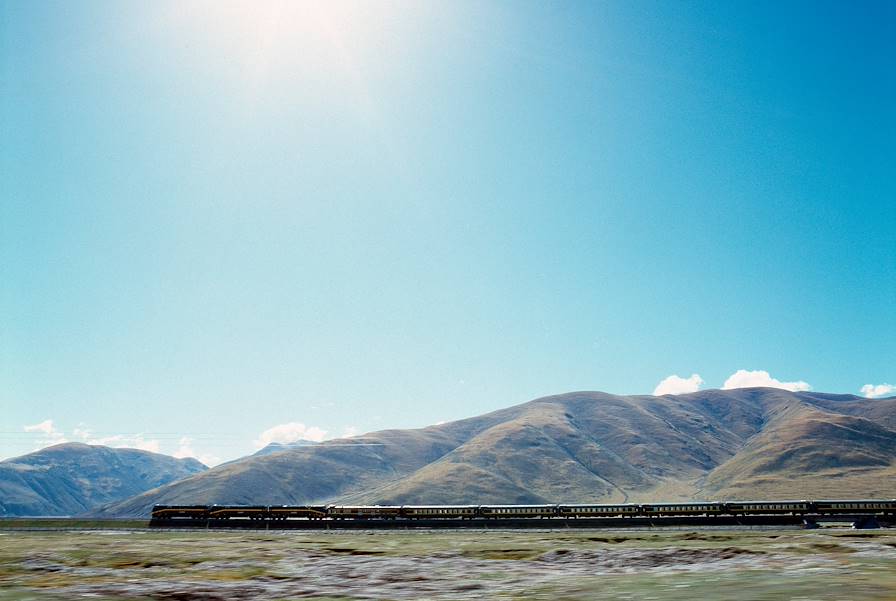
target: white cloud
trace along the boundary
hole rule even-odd
[[[133,448],[152,452],[159,453],[161,445],[159,441],[155,439],[146,439],[143,434],[127,435],[123,434],[119,434],[104,436],[95,436],[91,430],[83,423],[73,430],[72,435],[74,439],[89,445],[98,445],[116,448]]]
[[[767,371],[761,370],[748,371],[748,370],[739,369],[727,379],[723,385],[722,389],[727,390],[731,389],[755,387],[766,387],[777,388],[792,391],[807,391],[812,388],[807,382],[803,381],[782,382],[772,377]]]
[[[340,438],[349,438],[354,437],[358,435],[358,431],[357,427],[349,425],[344,428]]]
[[[196,452],[193,448],[193,439],[188,437],[182,437],[179,442],[179,448],[171,455],[176,458],[192,458],[196,459],[205,465],[211,467],[221,463],[221,458],[210,454],[201,454]]]
[[[91,445],[99,445],[117,448],[133,448],[157,453],[161,452],[159,440],[154,439],[147,439],[142,434],[130,435],[119,434],[101,437],[95,437],[89,429],[81,424],[72,431],[72,439],[81,442]],[[52,418],[42,422],[24,427],[25,432],[41,435],[38,448],[49,446],[70,441],[65,433],[55,427]]]
[[[68,442],[63,432],[54,427],[52,418],[36,424],[23,426],[23,430],[27,433],[41,434],[41,439],[38,443],[43,447]]]
[[[53,424],[53,420],[49,419],[39,423],[28,426],[24,426],[24,431],[29,433],[38,432],[47,435],[55,431]]]
[[[144,433],[132,434],[116,434],[100,436],[95,434],[86,424],[80,423],[72,431],[69,438],[66,433],[56,428],[52,418],[36,424],[23,426],[23,430],[27,433],[38,435],[38,446],[36,450],[71,440],[91,445],[98,445],[116,448],[130,448],[157,453],[162,453],[162,445],[159,439],[145,437]],[[179,446],[175,452],[170,454],[176,458],[193,457],[209,467],[222,462],[219,457],[209,454],[199,453],[193,447],[193,439],[184,436],[179,442]],[[311,436],[323,431],[313,428],[308,430]]]
[[[252,442],[256,448],[260,449],[273,442],[286,444],[302,440],[307,440],[317,442],[323,441],[326,435],[326,431],[316,426],[307,426],[299,422],[290,422],[275,426],[261,433],[258,439]]]
[[[683,378],[677,375],[671,375],[661,381],[656,387],[653,393],[656,396],[668,394],[675,395],[696,392],[704,382],[700,375],[695,373],[688,378]]]
[[[876,398],[886,396],[892,393],[896,392],[896,386],[886,383],[876,385],[868,384],[861,387],[861,393],[867,398]]]
[[[160,442],[155,439],[145,439],[142,434],[139,434],[131,436],[118,434],[110,436],[95,438],[85,438],[84,443],[92,445],[100,445],[115,448],[132,448],[156,453],[160,453]]]

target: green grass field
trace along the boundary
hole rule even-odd
[[[810,531],[604,531],[302,532],[176,532],[124,530],[23,531],[0,529],[0,601],[83,599],[247,600],[252,599],[461,599],[554,600],[558,599],[669,600],[896,600],[896,532],[829,529]]]

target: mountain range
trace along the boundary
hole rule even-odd
[[[164,455],[135,449],[121,449],[78,443],[62,443],[25,455],[0,462],[0,516],[64,516],[81,514],[103,504],[128,498],[148,490],[205,471],[207,467],[193,458],[179,459]]]
[[[241,459],[103,506],[94,513],[104,516],[146,516],[153,504],[319,504],[328,502],[382,504],[472,503],[631,502],[647,500],[861,497],[896,497],[896,397],[872,400],[853,396],[763,388],[709,390],[674,396],[620,396],[597,392],[578,392],[546,397],[476,417],[414,430],[386,430],[355,437],[290,447]]]

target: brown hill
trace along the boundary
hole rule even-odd
[[[751,495],[769,497],[793,496],[795,492],[810,491],[812,496],[826,497],[837,496],[893,496],[896,481],[893,477],[896,454],[896,436],[892,430],[871,419],[833,412],[818,406],[793,404],[774,411],[762,431],[750,439],[740,452],[710,473],[704,483],[704,490],[715,496],[721,495],[743,497]],[[880,408],[888,405],[894,410],[894,403],[865,401]],[[794,483],[799,483],[800,490],[795,489]]]
[[[595,392],[580,392],[548,397],[482,416],[416,430],[390,430],[240,460],[104,508],[105,515],[145,515],[154,503],[234,503],[293,504],[337,502],[378,503],[487,503],[631,501],[659,499],[844,496],[896,496],[893,474],[896,470],[896,398],[872,400],[846,395],[830,395],[761,388],[724,391],[710,390],[679,396],[618,396]]]
[[[205,466],[194,459],[182,459],[135,449],[122,449],[76,443],[64,443],[0,462],[0,516],[58,516],[79,514],[103,504],[128,498],[151,488],[174,481],[205,470]]]

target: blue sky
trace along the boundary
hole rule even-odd
[[[0,458],[61,439],[127,444],[221,460],[245,454],[266,441],[301,436],[318,438],[391,427],[415,427],[477,414],[549,394],[582,389],[649,394],[668,376],[669,391],[763,382],[822,391],[890,395],[896,372],[896,9],[892,2],[590,2],[586,3],[462,2],[426,3],[0,2],[0,404]]]

